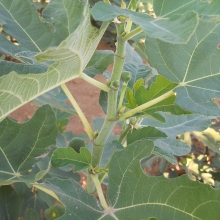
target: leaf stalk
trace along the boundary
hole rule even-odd
[[[123,140],[127,134],[131,129],[131,125],[128,125],[122,132],[118,140],[121,144]]]
[[[101,130],[99,133],[98,137],[94,140],[94,144],[92,156],[92,166],[94,167],[98,167],[100,162],[104,146],[117,120],[117,106],[118,90],[112,90],[108,92],[108,97],[107,114]],[[122,40],[121,34],[122,35],[124,31],[124,24],[116,24],[117,36],[118,36],[117,47],[114,58],[114,63],[111,80],[111,83],[115,81],[120,81],[122,71],[124,63],[125,55],[125,53],[126,41]]]
[[[106,85],[90,77],[86,74],[84,73],[82,73],[79,75],[80,77],[81,78],[92,85],[93,85],[98,88],[106,92],[109,92],[110,90],[110,88]]]
[[[122,107],[123,102],[126,91],[127,85],[128,84],[124,83],[123,82],[120,96],[118,107],[118,110],[119,112]]]
[[[156,104],[173,95],[175,95],[175,91],[174,93],[173,90],[171,90],[158,97],[152,100],[137,107],[123,114],[119,119],[120,120],[124,120],[131,117],[139,112],[140,112]]]
[[[100,182],[97,176],[98,175],[92,174],[90,174],[90,176],[94,183],[99,197],[100,202],[102,206],[105,210],[108,209],[109,209],[109,207],[105,199],[101,186]]]
[[[86,132],[90,140],[93,140],[93,131],[89,123],[81,109],[76,101],[65,84],[62,84],[61,87],[71,103],[76,111],[82,122],[84,126]]]
[[[122,38],[124,41],[128,41],[130,39],[134,36],[142,32],[144,30],[140,27],[137,28],[133,30],[127,34]]]
[[[132,20],[129,18],[127,18],[127,22],[125,30],[125,33],[130,33],[130,32],[132,25]]]
[[[92,167],[99,167],[99,165],[102,155],[103,150],[106,142],[117,120],[117,106],[118,90],[109,90],[108,94],[107,115],[100,131],[97,137],[93,142],[92,163]],[[114,64],[110,84],[117,81],[120,81],[122,71],[124,63],[125,55],[125,53],[126,41],[123,40],[121,36],[124,32],[124,24],[114,24],[116,25],[117,35],[118,40],[116,46],[117,47],[114,58]],[[87,184],[88,184],[87,191],[92,194],[92,185],[89,178],[88,177]]]

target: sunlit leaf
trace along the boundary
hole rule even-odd
[[[107,24],[100,30],[91,26],[90,21],[90,16],[86,2],[82,2],[83,6],[80,11],[77,7],[77,13],[73,16],[73,20],[79,13],[83,13],[83,18],[80,22],[80,24],[73,33],[70,34],[58,47],[49,49],[41,53],[36,56],[37,61],[45,63],[46,62],[54,62],[48,69],[46,73],[40,74],[33,74],[23,75],[13,72],[0,78],[0,96],[1,94],[0,118],[2,118],[22,105],[33,99],[58,86],[70,80],[80,76],[90,59],[107,26]],[[15,38],[17,38],[15,24],[8,21],[8,30],[15,32]],[[33,45],[38,47],[33,38],[30,39]],[[39,32],[37,37],[43,37]],[[30,20],[27,16],[26,21]],[[25,31],[23,27],[21,31]],[[21,34],[19,37],[23,39]],[[50,36],[48,39],[51,42]],[[1,1],[4,2],[6,5],[6,1]],[[45,44],[41,47],[44,48]],[[29,12],[27,13],[30,17]],[[4,16],[9,16],[8,14]]]
[[[220,154],[220,136],[219,132],[216,132],[213,128],[209,128],[204,131],[200,132],[194,132],[192,133],[193,135],[194,136],[205,145],[215,152],[219,154]]]

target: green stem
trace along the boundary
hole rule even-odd
[[[94,144],[92,158],[92,166],[95,167],[99,165],[102,154],[103,149],[107,139],[109,136],[117,120],[117,104],[118,90],[110,90],[108,94],[108,98],[107,113],[106,118],[103,125],[101,130],[97,138],[95,139]],[[114,59],[114,64],[112,73],[111,82],[118,81],[120,80],[121,74],[123,67],[125,56],[125,50],[126,42],[122,40],[121,35],[124,31],[124,24],[116,24],[116,27],[118,35],[117,47]]]
[[[121,144],[123,140],[127,133],[130,131],[131,127],[129,124],[126,128],[126,129],[123,130],[118,140]]]
[[[93,143],[92,162],[92,166],[94,167],[98,167],[101,159],[103,150],[106,142],[117,120],[117,102],[118,90],[109,90],[108,94],[107,114],[105,120],[101,129],[97,137],[94,141]],[[124,24],[116,24],[118,42],[117,40],[117,48],[115,53],[113,70],[112,72],[111,83],[115,81],[120,81],[121,74],[123,67],[125,56],[125,51],[126,43],[122,38],[121,36],[124,32]],[[87,182],[90,186],[92,185],[91,184]]]
[[[44,186],[41,186],[36,183],[37,184],[33,184],[33,188],[34,187],[42,191],[56,199],[56,200],[61,202],[57,195],[53,192],[55,191],[49,190],[48,189],[43,187]]]
[[[125,33],[130,33],[130,32],[132,25],[132,21],[129,17],[127,20],[126,28],[125,29]]]
[[[116,24],[117,31],[118,35],[117,40],[117,47],[116,52],[114,58],[114,64],[112,72],[111,82],[118,81],[120,81],[122,71],[124,63],[125,55],[126,40],[125,42],[120,35],[124,33],[124,25],[123,23],[121,24]],[[111,90],[108,95],[108,100],[107,119],[110,120],[115,120],[117,117],[117,106],[118,90]]]
[[[119,120],[124,120],[128,118],[129,118],[137,113],[142,111],[156,104],[173,95],[174,95],[176,94],[172,91],[174,90],[171,90],[166,93],[152,100],[137,107],[127,112],[120,117]]]
[[[127,86],[126,82],[125,84],[124,82],[122,85],[122,88],[119,101],[118,108],[118,112],[122,107],[122,105],[124,98]]]
[[[135,0],[130,0],[128,7],[128,9],[132,11],[136,11],[137,5],[137,1]]]
[[[142,32],[143,29],[140,27],[137,28],[133,30],[127,34],[122,38],[124,41],[127,41],[134,36]]]
[[[89,174],[90,170],[88,169],[87,179],[86,186],[86,190],[89,194],[93,194],[95,191],[95,186],[93,181],[91,177],[92,174]]]
[[[99,182],[102,183],[107,175],[108,175],[108,172],[104,173],[101,173],[99,176]],[[105,169],[109,170],[108,169],[109,165],[110,161],[111,160],[109,160],[105,167]]]
[[[109,209],[109,207],[106,201],[102,190],[101,185],[97,176],[98,175],[92,174],[90,174],[90,176],[94,183],[99,197],[100,202],[102,206],[105,210],[108,209]]]
[[[86,131],[88,136],[90,140],[93,140],[93,131],[90,125],[81,109],[76,101],[65,84],[62,84],[61,87],[71,103],[76,111],[82,122],[85,128],[85,132]]]
[[[103,124],[102,128],[98,136],[94,141],[93,151],[92,156],[92,167],[98,167],[99,164],[101,159],[102,154],[104,147],[105,144],[116,122],[112,121],[108,121],[106,118]]]
[[[109,92],[110,90],[110,88],[106,85],[90,77],[84,73],[80,73],[82,74],[79,74],[80,78],[84,79],[84,80],[100,89],[106,92]]]
[[[99,175],[99,179],[100,183],[102,183],[108,174],[107,172]]]

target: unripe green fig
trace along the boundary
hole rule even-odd
[[[46,219],[47,220],[53,220],[61,216],[65,213],[65,209],[63,205],[57,204],[49,208],[44,211],[44,216]]]
[[[76,137],[75,137],[71,140],[70,141],[68,145],[68,147],[70,147],[74,149],[77,153],[80,153],[80,149],[81,147],[85,147],[86,145],[85,146],[85,142],[82,138]]]
[[[110,86],[111,82],[109,79],[106,79],[106,82],[107,86]]]
[[[97,130],[93,133],[93,139],[95,139],[98,135],[99,134]]]
[[[121,80],[126,83],[127,83],[131,80],[132,76],[133,75],[129,72],[127,71],[123,71],[125,72],[122,72],[121,76]]]
[[[119,88],[120,84],[121,83],[117,80],[112,82],[111,81],[110,87],[111,89],[116,90]]]

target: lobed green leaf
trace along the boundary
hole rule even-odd
[[[56,144],[57,130],[55,116],[50,106],[46,105],[38,109],[35,114],[27,123],[19,124],[7,118],[0,123],[0,185],[6,185],[11,184],[15,182],[25,182],[30,183],[30,181],[38,180],[42,178],[49,170],[49,164],[47,164],[48,169],[42,170],[36,174],[32,174],[27,171],[31,171],[33,165],[35,164],[44,157],[52,150],[52,146]]]
[[[167,0],[165,2],[162,0],[153,0],[153,5],[154,11],[156,15],[161,17],[165,17],[177,14],[181,14],[184,13],[189,10],[193,10],[199,14],[202,18],[204,20],[212,21],[216,21],[220,19],[220,2],[216,0],[207,2],[209,1],[193,0],[175,0],[177,1]]]
[[[188,131],[202,131],[209,127],[211,123],[211,117],[204,116],[196,114],[184,115],[177,116],[175,115],[170,115],[166,113],[160,113],[165,119],[165,123],[163,123],[153,120],[145,118],[141,123],[141,127],[150,126],[154,127],[159,130],[165,133],[168,137],[172,138],[176,138],[177,135],[184,133]]]
[[[105,21],[109,21],[121,15],[128,17],[135,23],[140,26],[143,30],[148,36],[157,38],[167,42],[178,43],[186,43],[190,38],[194,32],[198,24],[198,15],[194,12],[190,10],[185,12],[180,15],[175,15],[164,18],[162,17],[155,19],[147,14],[139,13],[124,9],[118,8],[117,6],[113,6],[103,2],[98,2],[92,9],[91,13],[96,20]]]
[[[60,148],[55,150],[52,156],[52,160],[51,162],[54,167],[61,167],[69,165],[74,165],[74,171],[77,172],[77,171],[85,169],[89,167],[91,163],[91,155],[90,151],[86,148],[84,147],[80,148],[80,153],[78,153],[74,150],[72,148],[68,147],[69,148]]]
[[[99,51],[100,50],[96,51],[95,52],[90,60],[87,65],[84,71],[84,73],[85,73],[90,76],[93,77],[97,74],[101,74],[106,70],[109,65],[113,63],[114,58],[114,54],[113,51],[107,50],[103,50]]]
[[[0,219],[4,219],[8,220],[13,219],[18,219],[21,209],[23,201],[23,198],[19,197],[16,193],[14,189],[10,186],[1,186],[0,189]],[[12,209],[13,211],[13,212],[11,211]]]
[[[163,176],[157,177],[151,177],[144,174],[140,167],[140,160],[151,155],[153,151],[153,143],[148,140],[141,140],[130,145],[123,151],[115,152],[109,164],[109,185],[107,194],[108,196],[109,205],[112,207],[109,212],[113,219],[147,219],[151,217],[158,219],[168,220],[173,219],[185,220],[186,219],[218,219],[219,213],[218,208],[220,201],[220,191],[212,188],[208,185],[205,185],[195,181],[191,181],[186,175],[173,179],[167,179]]]
[[[107,26],[106,23],[101,30],[99,30],[91,26],[90,21],[90,16],[86,2],[83,2],[83,8],[75,14],[76,17],[78,13],[83,13],[83,20],[81,20],[80,24],[73,33],[57,47],[49,49],[37,55],[36,60],[40,62],[54,62],[48,69],[46,73],[36,74],[29,74],[23,75],[13,72],[0,78],[0,94],[1,98],[0,115],[0,119],[4,117],[19,107],[50,90],[74,78],[79,77],[89,61]],[[9,24],[9,29],[12,28]]]
[[[64,180],[63,180],[56,178],[52,178],[54,179],[48,179],[43,182],[45,183],[37,184],[43,189],[41,190],[47,191],[54,192],[60,201],[61,202],[65,205],[66,211],[64,215],[58,218],[59,220],[63,220],[82,219],[87,219],[96,220],[103,215],[103,210],[95,197],[93,195],[89,195],[76,181],[70,179]]]
[[[157,129],[153,127],[143,127],[145,128],[138,129],[134,129],[130,132],[128,133],[127,138],[127,143],[130,144],[136,141],[144,139],[151,140],[153,140],[155,145],[156,146],[162,150],[164,152],[168,152],[165,154],[170,154],[178,156],[185,155],[189,153],[191,149],[186,143],[176,140],[176,137],[170,137],[168,138],[166,134]]]
[[[179,84],[173,91],[177,93],[175,104],[188,111],[205,115],[219,116],[220,110],[218,106],[213,102],[213,98],[219,98],[220,96],[219,86],[220,80],[220,75],[219,71],[220,65],[219,61],[220,51],[218,47],[220,40],[220,35],[218,34],[220,30],[220,23],[213,23],[201,21],[195,33],[186,45],[174,45],[150,38],[146,38],[146,44],[147,52],[150,54],[149,59],[149,63],[158,70],[158,72],[172,82]],[[208,60],[210,65],[206,65]]]

